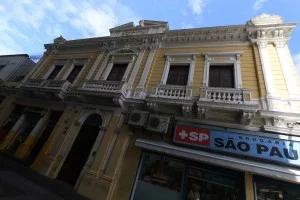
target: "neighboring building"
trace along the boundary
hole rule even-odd
[[[21,80],[24,79],[27,74],[34,68],[35,64],[29,57],[27,54],[17,54],[13,55],[0,55],[0,81],[7,81],[16,82]]]
[[[6,103],[13,101],[14,98],[15,100],[16,95],[19,91],[19,87],[18,87],[20,84],[25,78],[34,68],[36,64],[31,60],[27,54],[15,54],[13,55],[0,55],[0,108],[1,116],[0,118],[7,117],[7,115],[9,115],[11,111],[10,107],[9,106],[8,108]],[[3,121],[0,120],[0,125],[4,126],[3,125]],[[2,133],[0,131],[0,139],[1,137]]]
[[[278,16],[263,14],[241,25],[175,30],[169,30],[167,22],[142,20],[138,26],[129,23],[110,29],[111,36],[67,41],[62,37],[56,38],[53,44],[45,44],[46,52],[33,72],[20,86],[19,92],[12,101],[3,101],[0,119],[4,136],[0,146],[0,150],[17,158],[41,174],[66,182],[73,186],[75,191],[91,199],[188,199],[206,199],[227,200],[242,199],[253,200],[282,199],[287,200],[300,198],[300,125],[300,82],[287,45],[296,23],[286,23]]]

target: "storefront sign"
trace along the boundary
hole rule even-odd
[[[300,167],[300,161],[299,157],[300,151],[300,142],[287,140],[264,137],[244,134],[237,133],[225,131],[213,130],[205,129],[193,126],[181,125],[176,125],[173,142],[192,146],[206,148],[224,152],[226,152],[260,158],[271,160],[287,164],[295,165]]]

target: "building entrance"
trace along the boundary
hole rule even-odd
[[[88,157],[99,132],[101,128],[99,128],[102,124],[102,120],[101,116],[94,114],[87,118],[80,130],[76,139],[71,148],[57,177],[57,179],[61,180],[73,186],[75,185],[80,174],[82,169],[84,166]]]

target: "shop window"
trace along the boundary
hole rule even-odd
[[[234,80],[233,65],[216,65],[218,66],[212,65],[214,66],[210,66],[209,73],[209,87],[219,87],[230,88],[234,88]]]
[[[295,184],[285,182],[277,180],[259,176],[254,176],[255,188],[255,196],[256,196],[255,200],[296,200],[300,199],[300,186]]]
[[[75,65],[70,74],[68,75],[67,80],[71,83],[75,82],[74,81],[77,77],[81,71],[83,67],[83,65]]]
[[[137,179],[135,183],[133,194],[131,199],[138,200],[142,199],[145,200],[151,199],[160,200],[166,199],[195,200],[245,200],[244,173],[200,163],[192,163],[189,161],[185,161],[153,153],[144,153],[142,159],[139,170]]]
[[[185,196],[187,200],[205,199],[210,200],[237,200],[244,199],[243,190],[243,181],[242,176],[230,171],[223,170],[220,168],[211,166],[203,168],[204,165],[202,163],[202,167],[188,166],[187,175],[187,181],[186,185],[187,191]]]
[[[63,65],[56,65],[54,69],[48,77],[47,80],[54,80],[63,67]]]
[[[170,65],[170,67],[167,80],[167,85],[187,85],[188,78],[189,72],[189,64],[185,65]]]
[[[184,163],[180,161],[161,155],[154,154],[148,153],[144,153],[143,155],[141,167],[139,174],[133,199],[136,200],[149,200],[156,199],[154,200],[175,199],[182,199],[182,186],[184,167]]]
[[[126,64],[114,64],[106,80],[113,81],[121,81],[125,73],[126,69],[128,65],[128,63],[124,63]]]

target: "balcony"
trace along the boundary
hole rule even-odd
[[[85,82],[82,88],[82,90],[89,91],[93,91],[100,92],[112,95],[113,94],[121,94],[125,96],[126,97],[128,96],[127,89],[127,84],[123,81],[112,81],[94,80],[90,80]]]
[[[53,80],[33,79],[29,79],[26,81],[20,86],[23,91],[31,96],[39,97],[39,96],[45,99],[54,100],[63,100],[66,95],[70,90],[71,88],[71,84],[69,81],[65,80]]]
[[[154,88],[154,91],[151,95],[150,93],[150,97],[152,97],[172,99],[191,100],[192,96],[192,87],[187,86],[175,85],[160,85]]]
[[[131,93],[126,82],[122,81],[118,81],[96,80],[87,80],[83,85],[83,86],[72,91],[69,95],[70,98],[75,98],[78,100],[83,101],[89,103],[110,105],[112,102],[118,105],[123,105],[123,103],[125,99],[130,97]]]
[[[203,119],[212,118],[217,119],[221,121],[232,119],[238,119],[241,123],[246,125],[250,124],[255,114],[259,107],[258,102],[252,100],[251,93],[251,89],[229,88],[200,87],[200,94],[199,98],[197,102],[198,112],[198,118]],[[222,113],[222,116],[219,114]]]
[[[184,116],[189,117],[191,114],[192,107],[193,103],[192,99],[193,91],[192,86],[170,85],[159,85],[155,87],[152,93],[147,97],[147,104],[149,108],[158,111],[166,112],[172,114],[178,114],[182,113],[183,115]]]
[[[251,89],[246,89],[226,88],[221,88],[205,87],[201,87],[200,90],[200,94],[199,101],[217,102],[235,104],[254,104],[251,100]]]
[[[38,88],[42,87],[43,83],[44,85],[45,80],[41,79],[29,79],[25,81],[21,86],[21,88],[29,88],[27,89],[34,88]]]

